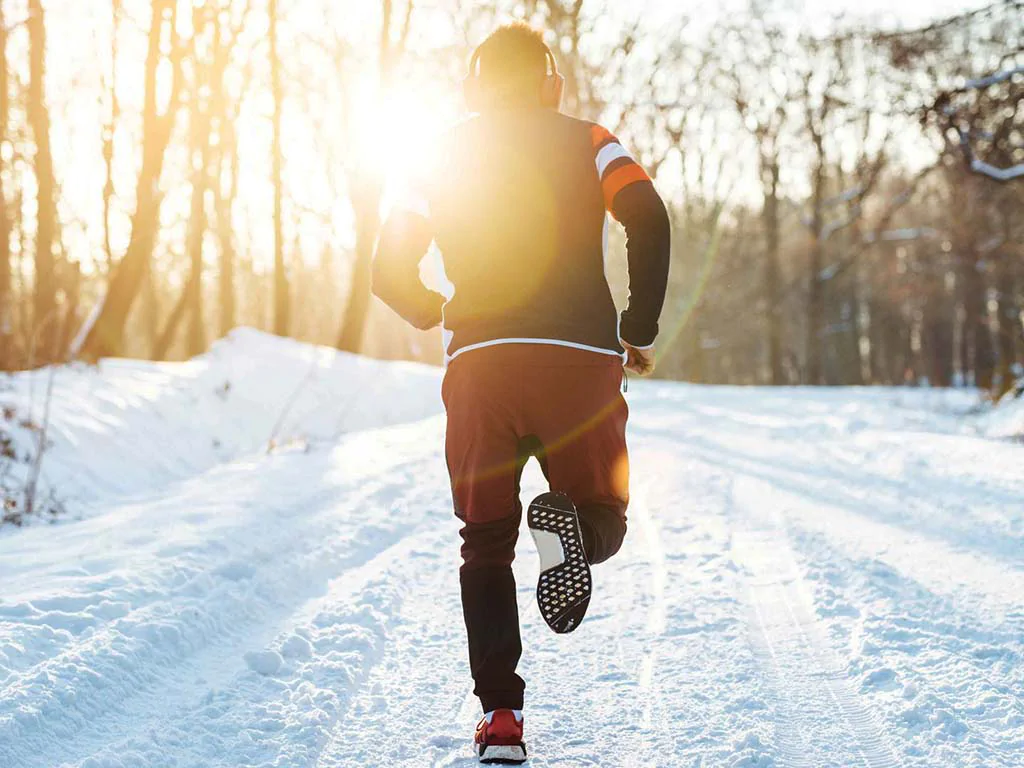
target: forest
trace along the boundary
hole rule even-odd
[[[729,12],[607,0],[349,0],[94,0],[2,0],[0,15],[0,371],[116,355],[173,361],[203,353],[213,341],[240,325],[380,358],[441,361],[441,333],[408,330],[369,294],[374,244],[395,180],[430,155],[431,140],[463,115],[459,85],[472,49],[498,22],[520,17],[544,30],[567,80],[564,111],[601,122],[630,146],[669,204],[674,231],[670,288],[658,344],[660,376],[705,383],[972,386],[1000,395],[1024,372],[1024,2],[1004,0],[921,23],[810,11],[786,0],[753,0]],[[627,291],[622,236],[616,236],[608,269],[617,299]],[[424,263],[424,280],[442,282],[435,254]]]

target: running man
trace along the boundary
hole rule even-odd
[[[559,113],[564,80],[540,32],[516,23],[495,30],[474,52],[463,88],[471,116],[454,128],[437,149],[438,169],[399,204],[382,227],[373,272],[373,291],[411,324],[423,330],[444,324],[447,368],[442,393],[447,413],[446,455],[456,515],[463,521],[460,581],[471,671],[484,714],[476,733],[476,748],[482,763],[522,763],[526,758],[523,731],[524,681],[515,673],[522,649],[512,562],[521,519],[520,475],[529,456],[537,457],[551,489],[529,504],[527,520],[541,559],[537,598],[541,616],[556,633],[578,628],[592,596],[590,568],[618,552],[626,531],[628,467],[625,433],[628,406],[620,393],[624,369],[642,376],[654,371],[654,346],[668,275],[671,230],[667,212],[648,175],[611,133],[599,125]],[[607,212],[626,230],[630,295],[628,307],[619,318],[604,274]],[[422,285],[418,267],[433,240],[438,246],[455,295],[449,300]]]

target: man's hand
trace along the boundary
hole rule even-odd
[[[627,354],[627,359],[624,365],[625,370],[642,377],[650,375],[655,370],[655,350],[653,346],[647,348],[641,349],[634,347],[626,342],[622,342]]]

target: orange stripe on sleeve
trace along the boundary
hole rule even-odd
[[[592,144],[595,149],[601,146],[605,142],[609,140],[614,141],[616,140],[613,134],[603,127],[596,124],[592,126],[591,131]]]
[[[636,182],[650,181],[650,178],[641,166],[635,163],[631,163],[613,171],[603,180],[602,185],[606,209],[610,211],[616,195],[625,187]]]

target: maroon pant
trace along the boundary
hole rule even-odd
[[[552,490],[567,493],[578,509],[586,552],[591,563],[603,562],[620,548],[626,529],[625,512],[628,501],[628,461],[624,434],[628,410],[620,391],[623,373],[622,361],[616,356],[547,344],[502,344],[465,352],[450,363],[441,389],[448,416],[446,452],[456,514],[463,520],[461,584],[472,672],[484,710],[522,707],[524,684],[515,671],[522,650],[512,568],[522,509],[519,484],[522,470],[531,455],[537,457]]]

